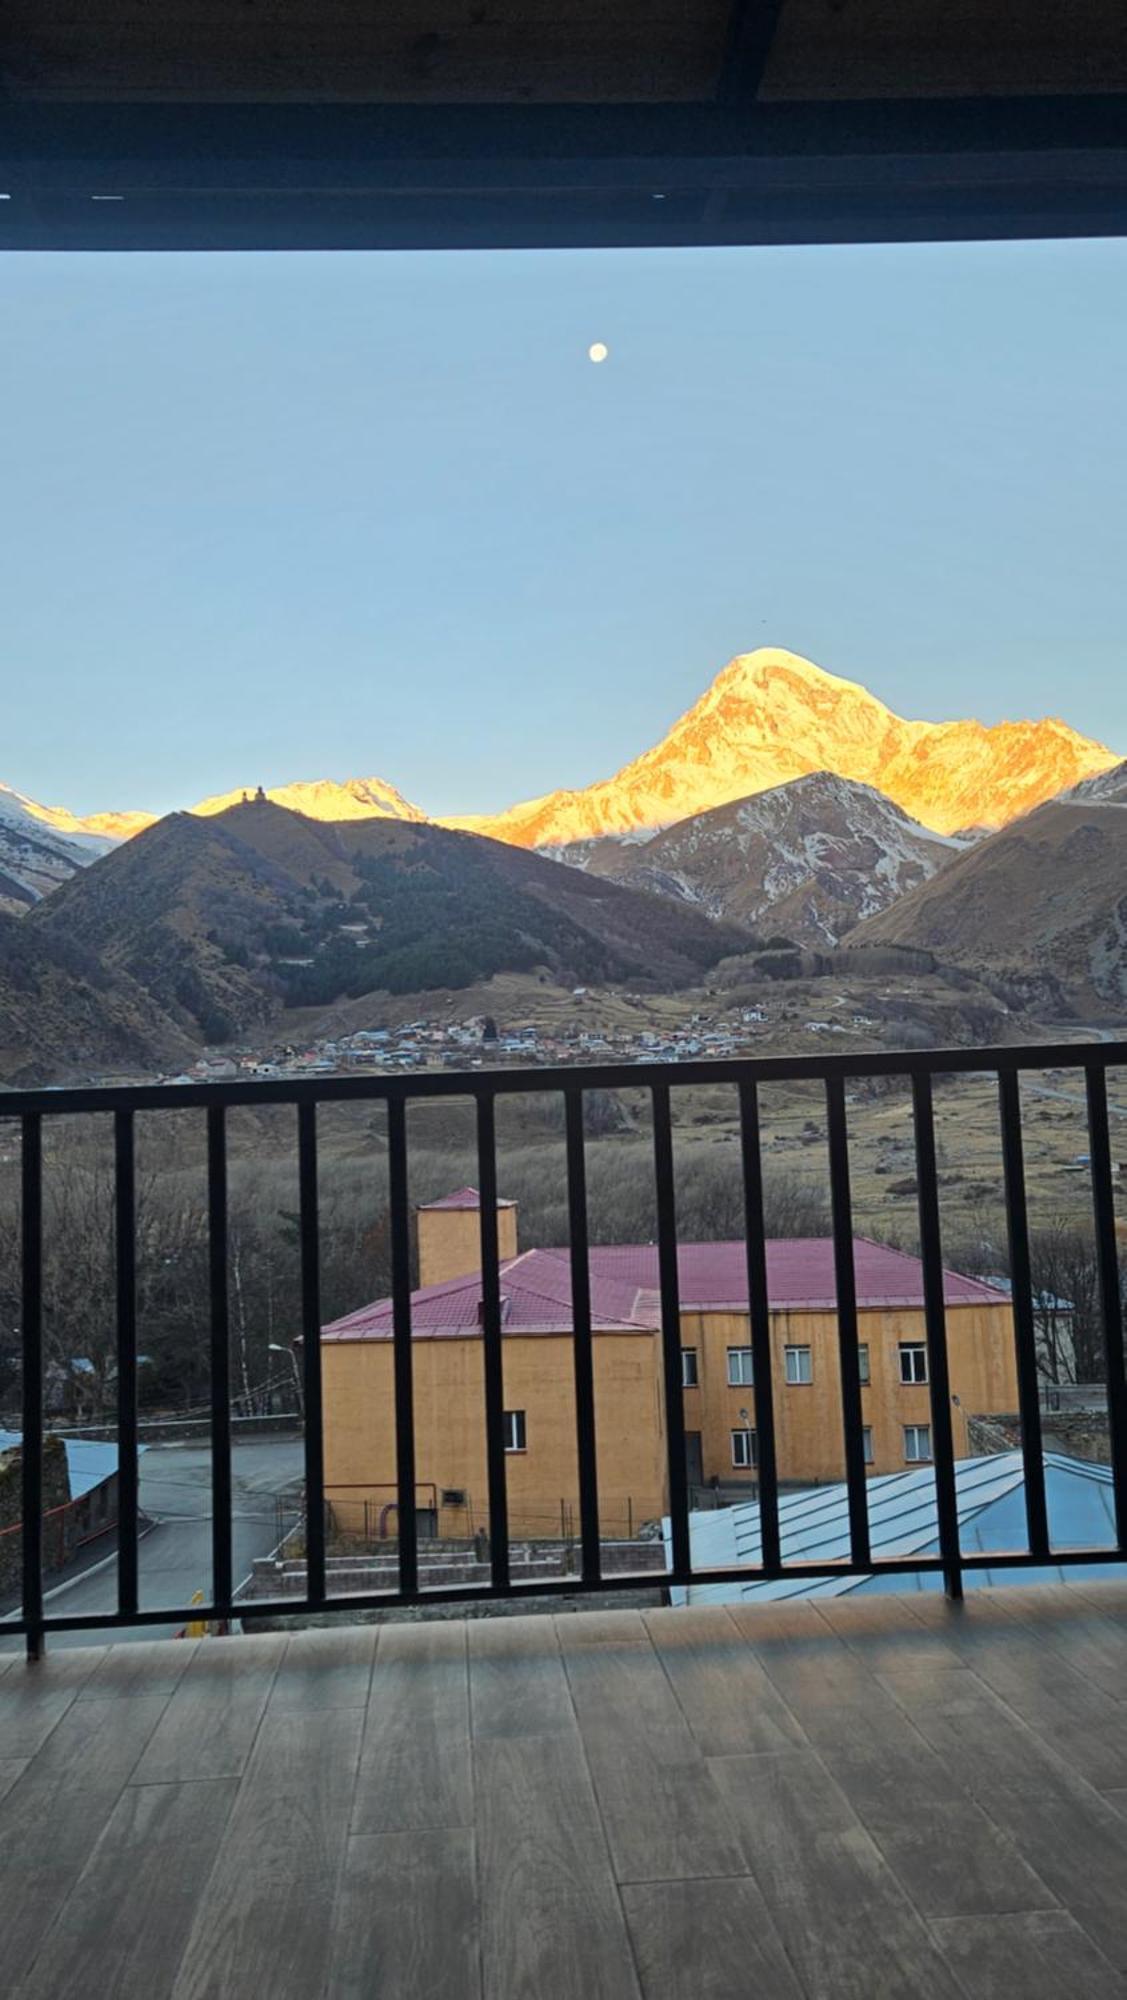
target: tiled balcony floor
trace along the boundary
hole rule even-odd
[[[346,2000],[748,2000],[899,2000],[899,1996],[1091,2000],[1127,1992],[1127,1588],[974,1592],[960,1609],[932,1595],[802,1604],[357,1627],[282,1636],[60,1651],[37,1668],[6,1659],[0,1679],[0,1984],[16,2000],[162,2000]]]

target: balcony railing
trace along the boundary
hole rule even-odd
[[[1127,1063],[1127,1043],[1063,1045],[470,1072],[19,1092],[0,1099],[0,1112],[21,1127],[22,1401],[22,1611],[10,1624],[38,1655],[49,1632],[269,1615],[268,1600],[235,1601],[233,1577],[227,1115],[235,1107],[288,1105],[296,1112],[300,1234],[306,1589],[285,1601],[286,1612],[326,1613],[415,1604],[621,1590],[655,1582],[654,1573],[604,1573],[601,1557],[584,1118],[585,1090],[645,1090],[651,1103],[671,1560],[656,1580],[666,1586],[865,1574],[938,1572],[949,1595],[961,1595],[963,1571],[1127,1561],[1127,1387],[1108,1119],[1107,1071]],[[119,1516],[116,1610],[76,1616],[47,1608],[43,1572],[43,1132],[50,1120],[77,1116],[112,1120],[115,1176],[116,1356]],[[139,1602],[135,1115],[188,1110],[206,1113],[210,1320],[212,1595],[208,1605],[141,1607]],[[318,1201],[318,1108],[339,1103],[384,1104],[387,1116],[396,1461],[397,1580],[393,1588],[341,1598],[327,1592]],[[510,1565],[503,1410],[503,1329],[497,1221],[496,1105],[500,1097],[528,1093],[560,1095],[565,1111],[579,1509],[579,1563],[567,1577],[528,1585],[514,1579]],[[481,1239],[482,1338],[489,1533],[489,1583],[428,1589],[421,1579],[417,1530],[407,1132],[409,1102],[469,1098],[475,1104]],[[738,1093],[750,1332],[754,1368],[762,1560],[755,1567],[693,1570],[683,1400],[672,1115],[674,1093],[702,1085],[732,1085]],[[780,1081],[820,1083],[825,1092],[850,1553],[845,1563],[786,1563],[780,1541],[778,1460],[773,1402],[759,1089]],[[875,1559],[870,1548],[858,1344],[846,1082],[866,1078],[907,1078],[911,1091],[938,1530],[938,1555]],[[935,1078],[973,1073],[996,1075],[1024,1470],[1027,1547],[1006,1553],[963,1549],[957,1514],[933,1090]],[[1052,1548],[1047,1514],[1019,1085],[1021,1074],[1058,1066],[1083,1072],[1114,1495],[1114,1546]]]

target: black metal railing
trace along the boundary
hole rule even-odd
[[[937,1573],[954,1596],[967,1569],[1127,1561],[1127,1388],[1106,1073],[1127,1063],[1127,1043],[1066,1044],[1008,1048],[599,1066],[14,1092],[0,1099],[0,1115],[21,1130],[22,1414],[22,1609],[8,1624],[37,1655],[50,1631],[254,1617],[277,1610],[320,1612],[529,1594],[544,1595],[653,1586],[654,1572],[604,1574],[601,1557],[583,1097],[586,1090],[644,1090],[651,1102],[671,1559],[658,1580],[670,1586],[868,1573]],[[76,1615],[46,1608],[43,1570],[43,1132],[49,1121],[79,1115],[112,1120],[114,1138],[117,1378],[120,1491],[116,1610]],[[213,1589],[210,1604],[143,1608],[139,1605],[135,1115],[192,1109],[206,1112],[210,1319]],[[258,1598],[236,1602],[233,1573],[229,1317],[227,1112],[237,1107],[281,1105],[296,1109],[300,1232],[306,1589],[279,1607]],[[319,1106],[361,1102],[387,1105],[398,1585],[375,1593],[332,1598],[327,1589],[317,1148]],[[464,1098],[475,1103],[481,1235],[482,1336],[490,1584],[428,1589],[420,1580],[417,1530],[406,1108],[411,1101]],[[497,1222],[497,1098],[527,1092],[563,1097],[570,1239],[580,1563],[567,1577],[521,1585],[510,1573],[503,1396],[503,1327]],[[682,1377],[672,1106],[677,1091],[722,1083],[738,1091],[750,1334],[755,1382],[761,1562],[694,1571],[690,1542]],[[820,1082],[825,1093],[850,1553],[845,1562],[785,1562],[781,1543],[759,1097],[762,1084]],[[869,1539],[845,1082],[868,1078],[907,1078],[911,1090],[939,1554],[874,1557]],[[1104,1347],[1116,1533],[1113,1547],[1052,1549],[1046,1506],[1019,1084],[1021,1073],[1069,1067],[1084,1074],[1095,1251]],[[1027,1548],[985,1553],[961,1547],[957,1507],[933,1095],[935,1078],[996,1074],[1028,1531]]]

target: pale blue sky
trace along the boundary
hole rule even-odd
[[[1100,243],[598,253],[8,256],[0,261],[0,647],[4,684],[0,777],[31,795],[76,808],[167,808],[234,785],[378,772],[432,812],[485,809],[605,775],[660,736],[735,651],[784,644],[869,687],[902,713],[936,718],[1056,713],[1127,752],[1127,326],[1127,244]],[[601,368],[585,357],[594,339],[612,350]]]

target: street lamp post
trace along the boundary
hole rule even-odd
[[[292,1347],[288,1347],[271,1341],[268,1345],[268,1352],[283,1354],[288,1357],[292,1369],[297,1413],[304,1416],[302,1379],[296,1356]]]

